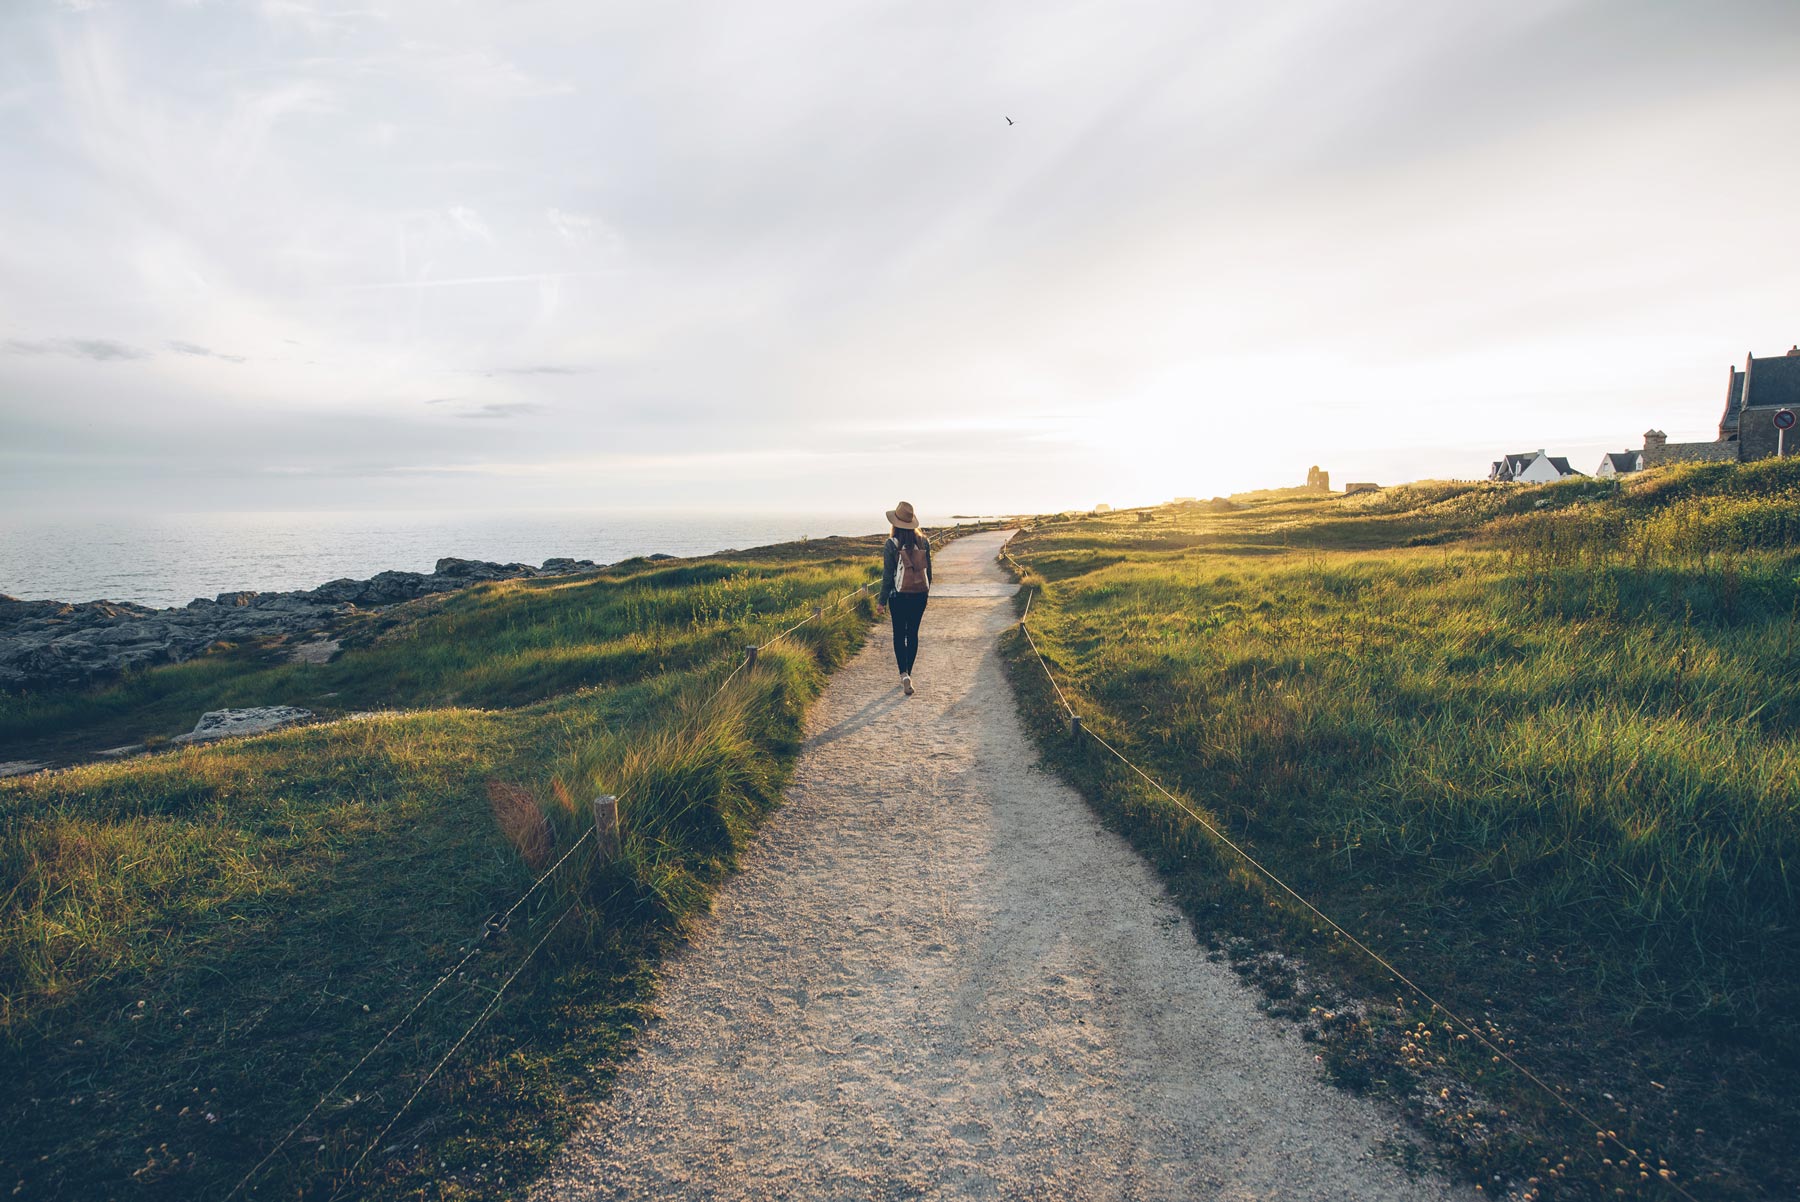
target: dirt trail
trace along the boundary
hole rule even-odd
[[[1005,534],[968,536],[937,555],[938,584],[923,621],[915,698],[901,696],[885,627],[833,679],[815,711],[786,806],[771,818],[707,922],[665,975],[660,1012],[598,1111],[532,1195],[541,1202],[597,1198],[1408,1199],[1458,1194],[1439,1180],[1410,1178],[1375,1149],[1400,1129],[1396,1117],[1324,1083],[1309,1046],[1258,1010],[1254,996],[1228,968],[1208,962],[1151,871],[1122,839],[1102,829],[1079,795],[1038,768],[997,657],[997,637],[1013,620],[1007,577],[992,560]]]

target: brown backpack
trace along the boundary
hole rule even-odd
[[[929,574],[927,570],[926,550],[921,544],[910,548],[896,543],[897,550],[895,591],[902,593],[926,593],[929,588]]]

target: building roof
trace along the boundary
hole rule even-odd
[[[1537,455],[1537,451],[1518,454],[1508,454],[1498,461],[1493,461],[1489,479],[1503,481],[1513,480],[1518,473],[1522,472]]]
[[[1606,466],[1609,462],[1614,472],[1628,472],[1637,470],[1637,461],[1640,453],[1632,449],[1621,453],[1604,453],[1601,466]]]
[[[1504,470],[1510,474],[1515,474],[1524,470],[1543,452],[1535,451],[1525,453],[1507,454],[1502,461]]]
[[[1741,409],[1795,407],[1800,405],[1800,353],[1791,351],[1781,356],[1747,359]]]
[[[1583,474],[1571,467],[1566,458],[1550,456],[1542,450],[1530,452],[1506,455],[1502,460],[1492,462],[1489,479],[1501,481],[1512,481],[1531,467],[1534,462],[1541,458],[1545,460],[1563,476]]]

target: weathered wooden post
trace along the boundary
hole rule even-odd
[[[1083,733],[1082,720],[1079,715],[1072,715],[1069,720],[1068,729],[1069,739],[1074,740],[1078,739]]]
[[[613,795],[598,795],[592,803],[598,863],[604,866],[617,858],[620,850],[620,836],[617,797]]]
[[[824,615],[824,608],[821,606],[814,606],[812,609],[812,616],[813,620],[821,620]]]
[[[759,649],[756,645],[747,645],[745,649],[745,667],[754,667],[756,663]]]

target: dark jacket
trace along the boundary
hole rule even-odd
[[[899,549],[898,541],[890,536],[884,545],[883,556],[884,561],[882,582],[879,597],[879,604],[886,606],[895,589]],[[917,537],[919,546],[925,551],[926,571],[928,582],[932,576],[930,541],[921,533]]]

